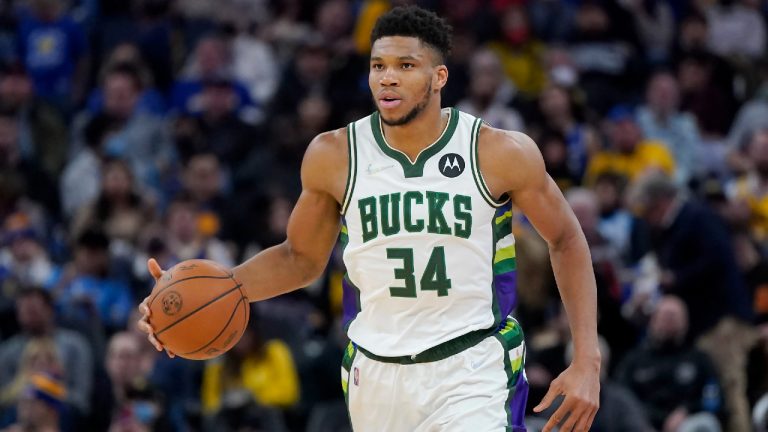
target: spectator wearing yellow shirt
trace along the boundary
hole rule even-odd
[[[752,134],[747,143],[748,162],[750,167],[747,173],[728,187],[726,191],[734,211],[730,212],[737,218],[736,223],[744,223],[749,226],[753,238],[764,243],[768,238],[768,129],[759,129]]]
[[[675,171],[675,160],[664,144],[658,141],[644,139],[640,129],[635,120],[633,110],[625,106],[617,106],[610,110],[607,116],[608,122],[608,127],[609,148],[596,153],[589,162],[585,176],[585,183],[592,185],[600,174],[612,173],[619,175],[630,181],[634,180],[649,171],[657,170],[669,175],[673,175]]]
[[[206,364],[203,374],[202,391],[203,410],[208,414],[215,414],[222,406],[222,401],[231,394],[243,393],[247,392],[259,406],[279,408],[289,408],[299,401],[299,386],[298,375],[291,352],[286,344],[279,340],[263,341],[256,326],[259,320],[252,318],[239,343],[230,351],[213,361]]]

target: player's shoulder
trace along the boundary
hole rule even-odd
[[[310,164],[313,165],[331,163],[338,165],[341,159],[346,159],[348,154],[347,141],[347,127],[341,128],[321,133],[315,136],[309,144],[306,150],[304,158],[304,165]]]
[[[494,165],[498,164],[504,165],[508,170],[512,163],[517,170],[528,168],[534,168],[543,167],[543,160],[539,148],[532,138],[522,132],[499,129],[484,123],[479,130],[478,139],[478,152],[482,163],[484,159],[495,161]]]

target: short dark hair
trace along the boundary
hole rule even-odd
[[[451,37],[452,27],[443,19],[433,12],[416,6],[406,6],[404,7],[396,7],[383,15],[378,19],[371,34],[371,44],[382,37],[395,36],[415,37],[435,50],[439,53],[444,63],[451,51]]]
[[[54,302],[52,295],[49,291],[39,286],[35,285],[28,285],[21,288],[16,295],[16,300],[18,300],[30,297],[39,297],[48,308],[53,308]]]

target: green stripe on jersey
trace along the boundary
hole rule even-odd
[[[494,259],[494,265],[502,261],[516,258],[516,255],[515,244],[508,246],[497,250]]]
[[[516,270],[516,259],[514,258],[503,260],[498,262],[493,265],[493,274],[498,275],[510,272]]]

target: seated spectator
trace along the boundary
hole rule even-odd
[[[163,119],[138,110],[138,103],[143,87],[139,70],[131,64],[118,64],[106,72],[101,84],[104,94],[104,107],[103,111],[110,133],[99,142],[101,153],[106,156],[122,159],[130,164],[140,188],[160,194],[163,176],[176,160],[167,125]],[[86,113],[77,118],[75,128],[74,156],[76,157],[89,137],[85,136],[85,127],[93,116]],[[96,143],[87,143],[94,147]]]
[[[3,237],[0,250],[0,282],[5,278],[12,278],[23,285],[44,286],[50,283],[53,276],[57,270],[56,266],[51,260],[42,242],[43,238],[32,225],[28,216],[22,213],[17,213],[7,218],[1,230]]]
[[[705,52],[692,52],[684,55],[677,61],[677,75],[681,91],[681,110],[689,112],[695,116],[701,136],[704,140],[716,143],[727,135],[735,112],[735,104],[734,95],[728,90],[727,77],[719,77],[718,70],[728,68],[719,64],[717,57]]]
[[[263,340],[258,327],[258,320],[252,318],[239,343],[226,353],[213,361],[207,363],[203,374],[202,397],[203,408],[206,413],[212,414],[227,406],[232,401],[243,397],[255,401],[257,405],[284,409],[295,405],[299,399],[299,383],[295,364],[288,346],[280,340]]]
[[[540,119],[531,126],[531,134],[539,140],[539,134],[543,137],[547,130],[553,131],[563,136],[567,147],[565,157],[566,167],[580,182],[584,175],[589,158],[601,147],[596,132],[591,126],[584,122],[582,112],[574,101],[574,97],[566,87],[555,85],[549,85],[540,93],[538,101],[538,108]]]
[[[22,368],[23,353],[30,342],[37,338],[52,338],[61,362],[64,382],[68,390],[66,401],[77,410],[77,415],[84,416],[90,412],[90,394],[92,386],[93,366],[92,350],[85,338],[79,333],[57,327],[54,321],[55,316],[52,299],[48,292],[40,288],[28,288],[20,292],[16,301],[17,318],[22,332],[0,344],[0,387],[7,387]]]
[[[103,147],[108,138],[115,132],[116,128],[107,115],[101,114],[88,120],[83,129],[84,144],[81,148],[66,165],[61,177],[59,190],[63,216],[67,219],[72,218],[80,208],[86,206],[98,197],[100,191],[102,163],[106,157]]]
[[[75,241],[72,262],[66,265],[52,284],[50,288],[56,300],[57,308],[64,319],[86,326],[90,323],[99,322],[104,326],[107,334],[124,328],[133,305],[130,289],[125,281],[117,277],[111,267],[109,251],[110,239],[99,229],[90,229],[83,232]]]
[[[19,140],[19,146],[22,159],[30,161],[37,161],[41,169],[51,178],[59,176],[68,156],[68,128],[62,115],[52,106],[41,99],[36,93],[31,79],[27,72],[19,67],[9,67],[0,73],[0,108],[14,114],[18,120]]]
[[[32,377],[36,374],[48,374],[52,376],[61,377],[64,373],[63,366],[60,359],[55,342],[50,337],[32,338],[24,349],[20,361],[20,367],[12,381],[0,390],[0,403],[6,409],[14,407],[31,381]]]
[[[30,2],[29,12],[23,14],[19,28],[19,57],[24,62],[24,66],[31,76],[36,93],[44,99],[54,104],[66,114],[83,98],[85,80],[87,76],[86,70],[87,44],[82,27],[64,13],[64,5],[58,1],[48,0],[35,0]]]
[[[748,407],[746,399],[746,369],[747,352],[754,343],[755,331],[749,324],[752,318],[751,302],[743,276],[737,264],[732,242],[724,222],[713,211],[695,200],[686,198],[676,184],[662,175],[652,175],[637,182],[628,198],[639,216],[645,220],[652,229],[653,247],[661,269],[660,283],[662,292],[677,296],[685,303],[690,314],[689,338],[710,356],[720,374],[724,389],[725,401],[729,415],[729,430],[742,430],[748,428]]]
[[[560,133],[553,131],[545,131],[537,140],[539,146],[544,160],[546,172],[550,175],[562,192],[579,185],[581,181],[581,176],[574,172],[569,167],[569,155],[565,137]]]
[[[200,98],[206,82],[224,79],[230,80],[234,94],[233,100],[235,109],[239,114],[256,122],[254,115],[255,105],[246,86],[234,78],[231,53],[225,39],[215,34],[211,34],[200,39],[181,73],[179,78],[172,88],[171,101],[172,108],[182,115],[198,115],[201,111],[202,106]]]
[[[22,392],[16,408],[17,418],[15,423],[1,431],[6,432],[58,432],[63,430],[62,425],[65,407],[64,402],[67,397],[67,388],[56,378],[46,374],[37,373],[32,376]]]
[[[119,64],[132,65],[139,73],[143,89],[139,97],[136,109],[136,113],[145,113],[151,116],[164,116],[167,111],[167,105],[163,94],[155,88],[151,72],[143,60],[140,50],[134,43],[124,42],[114,47],[109,56],[102,64],[100,72],[102,76]],[[97,87],[92,90],[86,102],[86,108],[93,116],[104,111],[104,94],[103,89]]]
[[[747,143],[748,170],[745,174],[727,186],[726,192],[732,204],[745,206],[747,211],[744,215],[747,219],[743,221],[737,220],[733,222],[739,224],[743,222],[748,226],[751,234],[755,239],[761,242],[768,240],[768,129],[759,129],[752,133]]]
[[[707,19],[709,26],[709,46],[712,52],[723,57],[736,57],[741,56],[756,59],[764,55],[766,47],[766,26],[764,18],[759,8],[749,1],[739,0],[728,0],[713,3],[706,11]]]
[[[124,161],[115,159],[105,161],[103,168],[101,191],[98,197],[90,205],[80,208],[71,224],[69,232],[71,238],[78,238],[87,228],[100,227],[113,242],[118,243],[122,255],[131,253],[142,229],[153,220],[153,206],[148,200],[137,192],[130,166]]]
[[[494,52],[488,49],[484,49],[475,53],[470,62],[470,84],[468,97],[458,103],[455,108],[481,118],[493,127],[508,130],[521,131],[525,130],[522,118],[518,112],[510,106],[515,95],[515,89],[509,80],[504,74],[500,60]]]
[[[717,374],[708,356],[687,343],[688,316],[686,306],[678,297],[666,296],[659,302],[650,322],[647,342],[632,350],[620,364],[617,373],[617,380],[628,388],[642,403],[654,429],[668,431],[678,430],[686,421],[705,413],[709,425],[708,431],[720,430],[717,417],[722,412],[722,399]]]
[[[662,143],[644,138],[641,131],[634,118],[633,110],[625,106],[616,106],[607,115],[609,122],[608,127],[609,145],[608,149],[597,152],[590,160],[586,170],[585,183],[592,186],[599,175],[607,173],[619,174],[629,180],[635,180],[645,173],[652,170],[659,170],[669,175],[674,174],[676,167],[674,159],[669,151]]]
[[[679,89],[676,77],[671,73],[664,71],[656,72],[650,79],[646,91],[646,104],[637,110],[637,120],[644,136],[648,139],[657,140],[665,144],[674,157],[677,168],[675,175],[676,180],[681,184],[685,185],[696,173],[696,164],[699,153],[704,151],[696,122],[691,114],[679,111],[680,98]]]
[[[3,182],[7,188],[13,181],[10,176],[19,182],[17,191],[19,199],[33,201],[44,208],[47,216],[54,218],[59,215],[59,202],[54,181],[40,166],[35,158],[24,159],[22,155],[20,130],[18,117],[10,111],[0,111],[0,175],[9,176]],[[20,209],[11,209],[12,212]]]

